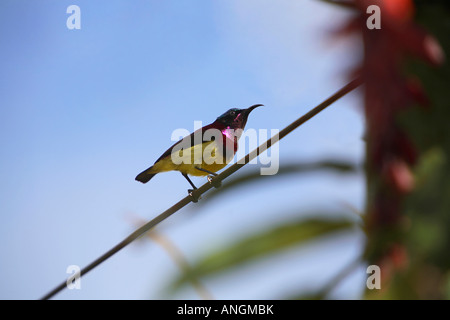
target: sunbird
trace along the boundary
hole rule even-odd
[[[158,173],[175,170],[180,172],[193,188],[197,189],[191,180],[187,175],[198,176],[205,176],[210,174],[216,176],[216,172],[225,167],[233,158],[238,148],[238,141],[244,129],[250,112],[263,104],[256,104],[246,109],[241,109],[233,108],[218,117],[214,122],[199,129],[177,142],[161,155],[152,166],[137,175],[135,179],[140,182],[146,183]],[[189,193],[193,190],[188,190]]]

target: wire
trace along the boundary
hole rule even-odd
[[[322,111],[336,101],[361,85],[363,82],[361,78],[356,78],[335,93],[327,99],[304,115],[293,122],[279,132],[279,134],[271,138],[264,143],[218,175],[211,179],[206,183],[197,189],[193,190],[190,195],[187,196],[162,213],[139,228],[115,246],[78,272],[80,277],[86,274],[90,271],[122,249],[143,235],[148,231],[191,202],[195,202],[203,194],[215,186],[220,185],[220,182],[241,168],[294,130],[307,121]],[[49,299],[61,291],[67,286],[66,281],[64,281],[41,298],[45,300]]]

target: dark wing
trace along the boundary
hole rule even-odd
[[[205,126],[195,131],[188,136],[180,140],[174,144],[161,155],[155,162],[156,163],[162,159],[166,158],[172,154],[172,150],[178,145],[184,141],[188,141],[189,145],[192,146],[196,145],[195,137],[196,135],[200,135],[201,137],[201,141],[197,138],[199,140],[197,144],[207,142],[211,140],[206,140],[204,137],[204,133],[206,130],[214,128],[213,124],[212,124]]]

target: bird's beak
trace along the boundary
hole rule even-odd
[[[252,110],[258,107],[263,106],[262,104],[255,104],[248,108],[243,110],[241,113],[242,117],[242,122],[240,126],[241,129],[244,129],[245,126],[247,121],[248,116]]]
[[[258,107],[263,106],[262,104],[257,104],[253,105],[250,107],[244,110],[246,110],[246,115],[247,115],[254,109]]]

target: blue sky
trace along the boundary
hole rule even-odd
[[[83,267],[127,236],[134,229],[127,216],[134,215],[149,220],[186,195],[187,183],[179,173],[163,173],[144,186],[134,180],[135,175],[152,164],[172,143],[171,134],[177,127],[192,130],[194,121],[211,122],[230,107],[244,108],[257,103],[265,104],[251,114],[246,128],[281,129],[344,85],[347,68],[358,60],[358,46],[349,40],[333,39],[328,32],[345,20],[346,12],[318,1],[221,0],[215,1],[125,1],[3,0],[0,4],[0,115],[1,163],[0,206],[2,214],[0,229],[0,299],[37,299],[65,279],[67,266],[73,264]],[[244,188],[229,192],[197,212],[194,205],[177,213],[161,225],[159,230],[177,245],[190,262],[217,246],[228,243],[251,231],[279,223],[308,210],[342,210],[349,205],[361,210],[364,204],[364,178],[360,175],[344,176],[321,173],[285,178],[262,179],[249,190]],[[218,299],[269,299],[300,290],[320,286],[361,250],[362,236],[356,234],[336,242],[311,245],[298,250],[289,250],[273,259],[265,260],[224,276],[205,281],[206,286]],[[57,299],[141,299],[166,297],[164,289],[177,274],[177,268],[160,247],[150,241],[142,245],[131,245],[83,278],[81,290],[64,290]],[[312,161],[332,157],[361,163],[363,155],[363,119],[358,109],[359,95],[352,93],[280,142],[280,163]],[[336,297],[357,298],[364,284],[364,270],[360,270],[337,290]],[[81,8],[81,30],[68,30],[66,9],[73,3]],[[195,299],[197,294],[187,287],[173,297]],[[193,178],[195,184],[201,185],[206,179]],[[289,267],[294,261],[299,268]]]

